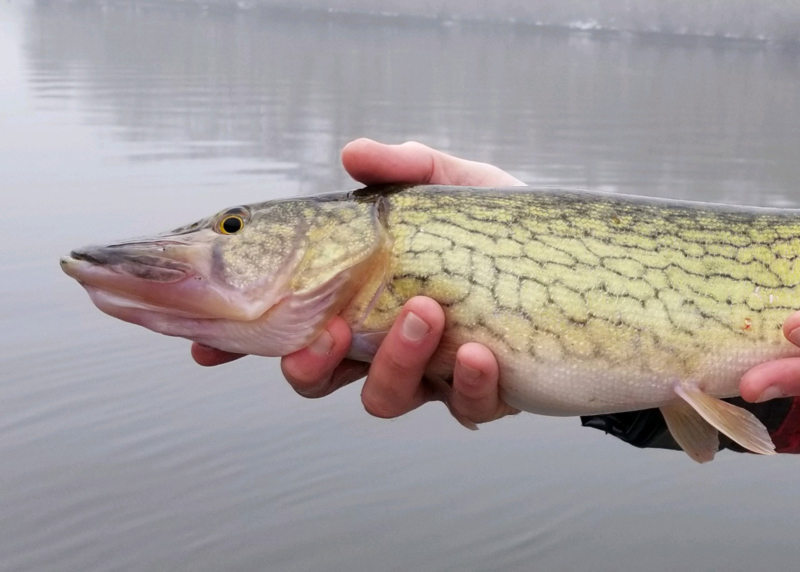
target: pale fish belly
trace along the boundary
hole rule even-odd
[[[502,351],[498,357],[501,364],[501,396],[510,406],[532,413],[555,416],[570,416],[612,413],[666,406],[680,401],[674,390],[676,384],[694,385],[710,396],[722,398],[739,396],[739,382],[745,372],[756,365],[775,359],[800,356],[800,349],[788,343],[779,345],[765,345],[743,349],[725,349],[702,360],[695,372],[688,376],[675,372],[649,372],[633,367],[610,367],[604,363],[565,361],[538,362],[523,354],[512,355]]]

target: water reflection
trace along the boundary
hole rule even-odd
[[[418,139],[449,150],[504,165],[528,181],[608,188],[628,192],[779,205],[791,201],[800,172],[800,150],[794,143],[800,135],[800,56],[758,44],[687,44],[658,37],[600,38],[583,35],[521,33],[513,28],[413,27],[390,20],[365,26],[364,19],[340,17],[330,24],[304,14],[219,13],[148,6],[83,5],[41,7],[29,21],[27,51],[31,66],[30,80],[40,101],[78,96],[89,121],[119,125],[118,136],[128,141],[160,142],[130,158],[143,161],[230,156],[268,158],[282,162],[287,173],[304,180],[306,190],[328,189],[342,180],[337,158],[343,142],[362,134],[390,141]]]

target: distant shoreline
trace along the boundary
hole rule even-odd
[[[368,0],[218,0],[99,0],[99,3],[158,6],[177,5],[185,7],[194,5],[203,10],[257,11],[274,15],[314,17],[314,14],[338,15],[344,18],[359,18],[414,23],[427,22],[431,25],[447,27],[482,25],[615,35],[626,34],[666,36],[714,40],[760,42],[800,46],[800,0],[718,0],[698,2],[694,0],[633,0],[622,5],[600,4],[591,0],[491,0],[382,0],[380,10],[375,10],[375,2]]]

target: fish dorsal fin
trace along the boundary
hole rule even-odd
[[[694,460],[700,463],[712,461],[719,447],[718,431],[712,426],[687,402],[680,401],[660,409],[672,436],[681,448]]]
[[[767,455],[775,454],[775,447],[765,426],[750,412],[742,408],[703,393],[700,389],[676,384],[675,389],[676,394],[692,407],[702,418],[715,428],[743,447],[755,453]]]

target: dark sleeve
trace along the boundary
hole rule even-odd
[[[644,448],[681,449],[670,434],[659,408],[637,411],[604,415],[582,416],[581,421],[583,426],[599,429],[637,447]],[[770,433],[778,453],[800,453],[800,398],[777,399],[757,404],[747,402],[740,398],[725,399],[751,412],[762,421]],[[720,434],[720,449],[728,449],[740,452],[746,451],[725,436]]]

